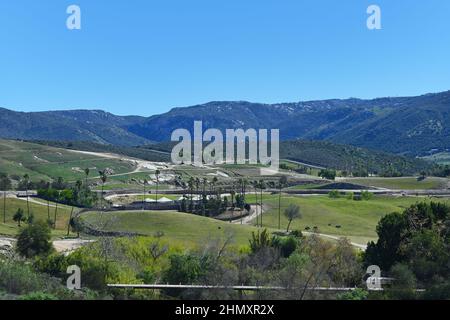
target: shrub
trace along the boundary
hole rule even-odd
[[[49,226],[44,222],[39,222],[29,225],[20,231],[18,236],[17,245],[17,250],[19,254],[23,256],[28,258],[40,255],[46,255],[52,252],[53,247],[50,241],[51,239],[51,232]]]
[[[47,282],[47,278],[40,275],[35,272],[31,266],[26,264],[23,262],[7,262],[5,263],[0,263],[0,290],[4,289],[3,290],[10,294],[20,295],[25,294],[36,291],[41,290],[46,286]]]
[[[361,199],[364,200],[371,200],[373,198],[373,194],[368,191],[363,191],[361,194]]]
[[[20,300],[32,300],[36,301],[53,300],[57,300],[59,299],[55,296],[51,294],[40,291],[36,292],[35,292],[24,295],[20,297]]]
[[[334,199],[339,198],[340,198],[340,194],[338,190],[333,190],[331,191],[330,191],[328,195],[329,197]]]

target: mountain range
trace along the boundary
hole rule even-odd
[[[182,108],[175,108],[166,113],[149,117],[131,116],[118,116],[99,110],[83,110],[36,112],[24,113],[0,108],[0,137],[9,139],[87,141],[126,146],[150,144],[169,140],[173,129],[184,128],[192,131],[194,121],[203,121],[204,128],[232,129],[241,128],[245,129],[252,128],[280,129],[281,140],[303,139],[308,140],[321,140],[414,156],[426,154],[432,150],[439,151],[450,149],[450,91],[443,92],[412,97],[392,97],[367,100],[353,98],[347,99],[322,100],[291,103],[266,104],[238,101],[211,102],[200,105]]]

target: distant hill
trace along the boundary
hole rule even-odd
[[[123,117],[100,111],[70,111],[23,113],[0,109],[0,137],[9,138],[51,140],[76,140],[127,146],[141,145],[170,140],[172,131],[179,128],[185,128],[192,131],[194,121],[199,120],[203,121],[204,128],[232,129],[239,128],[256,128],[279,129],[282,140],[294,140],[298,138],[306,140],[322,140],[414,156],[422,156],[434,152],[450,150],[450,91],[440,93],[411,97],[383,98],[368,100],[355,99],[310,101],[294,103],[264,104],[239,101],[231,102],[213,102],[185,108],[175,108],[167,113],[146,118],[142,117]]]
[[[151,140],[163,141],[169,139],[174,128],[192,129],[194,120],[202,120],[205,128],[217,128],[223,130],[229,128],[279,128],[282,140],[292,140],[298,138],[314,140],[325,140],[396,153],[414,155],[424,155],[433,149],[443,150],[450,149],[450,91],[414,97],[384,98],[369,100],[354,99],[313,101],[307,102],[275,104],[271,105],[245,102],[213,102],[202,105],[185,108],[176,108],[165,114],[151,117],[144,121],[130,126],[128,131]]]
[[[282,141],[280,145],[280,158],[290,160],[312,166],[316,166],[340,170],[355,173],[360,173],[367,172],[381,174],[392,175],[396,173],[400,173],[404,175],[413,175],[428,170],[432,167],[431,163],[420,159],[416,159],[363,148],[323,141],[294,140],[296,141]],[[170,161],[170,153],[175,143],[168,143],[164,142],[135,148],[119,147],[112,147],[112,149],[99,146],[101,151],[107,151],[142,158],[147,160],[154,161],[155,157]],[[69,147],[89,151],[94,150],[97,146],[90,144],[77,143]],[[65,143],[58,143],[52,142],[53,146],[64,147]]]
[[[295,141],[285,141],[280,144],[280,157],[283,159],[288,159],[312,165],[342,170],[348,172],[359,173],[366,172],[389,176],[398,173],[405,175],[414,175],[424,170],[428,170],[431,166],[430,162],[418,159],[386,153],[381,151],[376,151],[364,148],[332,143],[325,141],[313,141],[297,140]]]
[[[126,127],[133,124],[136,125],[146,118],[133,116],[125,117],[118,116],[102,111],[75,110],[69,111],[34,112],[28,113],[11,111],[6,109],[0,108],[0,137],[8,139],[47,140],[75,140],[91,141],[106,144],[131,145],[138,145],[151,143],[151,141],[143,137],[138,136],[128,131]]]

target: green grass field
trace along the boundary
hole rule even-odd
[[[21,177],[25,174],[29,174],[30,178],[35,181],[42,179],[47,180],[63,177],[65,180],[74,181],[85,177],[83,170],[85,168],[90,168],[92,177],[98,176],[98,170],[111,169],[114,174],[126,173],[134,170],[134,165],[130,162],[117,159],[111,159],[79,153],[63,149],[56,148],[25,142],[5,140],[0,140],[0,171],[9,175]]]
[[[92,226],[105,225],[108,231],[117,231],[134,232],[143,235],[153,236],[158,232],[163,232],[165,238],[188,247],[203,244],[210,240],[221,238],[229,234],[233,234],[236,245],[247,245],[248,241],[251,237],[251,232],[257,230],[253,226],[237,225],[199,216],[171,211],[125,211],[108,213],[102,215],[98,212],[89,212],[82,215],[83,219]]]
[[[25,215],[27,215],[27,202],[23,200],[12,198],[6,198],[6,225],[3,221],[3,197],[0,200],[0,235],[15,236],[19,230],[18,224],[12,220],[18,208],[23,208]],[[62,205],[58,205],[57,217],[56,230],[52,230],[52,235],[56,237],[59,236],[65,236],[67,232],[67,226],[71,211],[71,207]],[[44,204],[42,205],[29,202],[30,211],[34,216],[36,220],[47,221],[48,217],[48,208],[45,200],[36,200]],[[50,216],[53,221],[55,210],[54,203],[50,202]],[[26,225],[22,222],[22,226]]]
[[[416,177],[400,177],[398,178],[355,178],[345,179],[344,182],[362,185],[370,187],[385,188],[389,189],[406,190],[423,190],[447,188],[448,179],[442,178],[432,177],[428,177],[420,182]]]
[[[327,196],[312,196],[306,197],[282,196],[281,217],[281,228],[286,229],[288,222],[283,213],[284,209],[290,204],[295,204],[299,206],[303,217],[293,222],[290,228],[305,231],[305,227],[310,227],[312,232],[313,227],[318,227],[318,232],[326,234],[347,237],[357,243],[365,244],[370,240],[375,240],[377,236],[375,231],[377,223],[383,216],[392,212],[400,212],[414,203],[421,201],[430,201],[426,197],[395,197],[375,196],[372,200],[366,201],[361,201],[347,200],[346,198],[332,199]],[[263,216],[263,225],[272,228],[278,228],[278,196],[274,195],[265,195],[262,202],[270,208]],[[247,201],[254,201],[254,194],[247,197]],[[434,201],[447,201],[447,199],[434,199]],[[335,228],[338,224],[342,228]]]

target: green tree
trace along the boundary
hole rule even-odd
[[[18,208],[16,212],[13,217],[13,221],[17,222],[19,227],[21,226],[21,222],[25,221],[25,217],[24,212],[22,208]]]
[[[322,169],[319,173],[319,177],[321,177],[325,179],[331,180],[335,180],[336,176],[336,171],[334,170],[326,169]]]
[[[296,219],[300,219],[302,216],[300,211],[300,207],[297,205],[291,204],[285,209],[284,214],[288,220],[287,231],[288,232],[289,232],[290,226],[293,220]]]
[[[50,229],[47,224],[41,221],[37,222],[29,225],[24,228],[19,232],[17,240],[17,250],[19,254],[25,257],[30,258],[36,256],[43,255],[47,255],[52,252],[53,248],[51,241],[51,233]]]
[[[403,256],[399,249],[402,241],[404,237],[404,233],[407,223],[405,215],[397,212],[384,216],[379,222],[376,229],[379,238],[376,244],[374,242],[370,242],[365,253],[366,261],[367,265],[371,264],[380,266],[384,270],[389,270],[395,262],[400,260]]]
[[[167,270],[164,271],[162,279],[164,283],[175,284],[194,284],[209,270],[208,264],[208,260],[206,256],[202,257],[187,253],[189,254],[174,254],[169,257],[170,264]],[[165,293],[171,296],[180,296],[182,293],[178,290],[165,290]]]
[[[403,264],[396,264],[391,268],[390,272],[390,276],[394,279],[392,284],[388,291],[388,295],[390,299],[407,300],[412,300],[416,298],[416,293],[415,291],[417,282],[416,278],[414,274],[407,265]]]
[[[77,238],[80,238],[80,232],[84,231],[83,230],[83,228],[82,223],[79,222],[77,218],[73,217],[72,216],[69,222],[70,227],[72,231],[72,232],[77,233]]]

